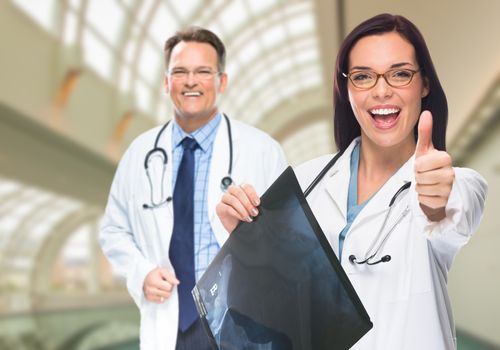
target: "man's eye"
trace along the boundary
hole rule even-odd
[[[187,73],[187,71],[183,70],[175,70],[170,73],[175,76],[179,76],[186,75]]]
[[[212,73],[212,71],[210,70],[199,70],[197,73],[201,75],[211,75]]]

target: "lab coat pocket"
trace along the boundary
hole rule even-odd
[[[392,287],[387,291],[386,298],[387,302],[407,301],[414,295],[429,292],[431,289],[431,276],[428,255],[427,243],[425,237],[414,230],[414,226],[411,219],[407,218],[401,224],[401,230],[397,234],[391,245],[392,259],[388,264],[393,264],[391,273],[385,276],[386,280],[385,284]]]

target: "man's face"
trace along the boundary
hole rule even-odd
[[[176,45],[172,51],[168,67],[168,73],[165,79],[165,88],[171,99],[174,105],[174,114],[177,122],[185,131],[190,132],[195,130],[202,126],[212,119],[217,112],[217,101],[218,95],[224,92],[227,82],[227,78],[226,74],[218,74],[217,54],[216,51],[210,44],[195,42],[186,42],[182,41]]]

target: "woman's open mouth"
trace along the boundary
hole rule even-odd
[[[401,110],[398,108],[393,107],[389,108],[374,108],[369,111],[373,119],[376,128],[385,129],[389,129],[396,125],[398,121],[398,117]]]

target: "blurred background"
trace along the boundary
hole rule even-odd
[[[452,154],[455,165],[472,167],[485,176],[490,186],[482,227],[457,257],[448,280],[459,338],[459,349],[500,349],[500,300],[500,260],[498,256],[500,221],[494,217],[500,212],[500,0],[435,0],[431,2],[383,0],[294,0],[2,0],[0,9],[0,349],[138,349],[138,314],[121,281],[113,274],[97,243],[98,227],[117,162],[132,139],[143,131],[172,118],[172,108],[162,88],[164,70],[162,46],[165,40],[177,30],[193,24],[207,27],[220,35],[228,50],[227,67],[229,87],[221,101],[222,110],[231,116],[265,130],[282,144],[292,165],[322,154],[334,152],[332,118],[332,75],[337,48],[344,36],[361,21],[381,12],[403,14],[415,23],[424,34],[449,102],[448,151]]]

